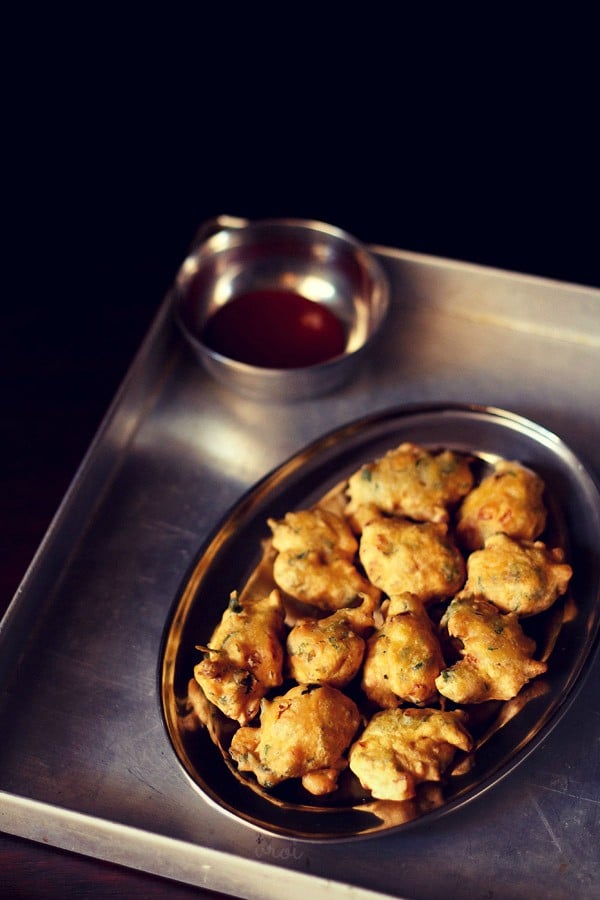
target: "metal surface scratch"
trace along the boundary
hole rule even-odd
[[[540,784],[539,789],[565,797],[568,797],[578,801],[596,804],[600,804],[600,800],[590,797],[583,796],[579,794],[572,793]]]
[[[559,853],[562,853],[562,847],[553,830],[548,819],[541,808],[536,798],[530,794],[533,806],[534,807],[553,843]]]

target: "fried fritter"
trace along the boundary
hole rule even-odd
[[[482,480],[464,499],[458,511],[456,532],[460,544],[470,551],[482,548],[487,537],[495,533],[504,533],[512,537],[528,540],[534,540],[541,535],[546,525],[547,513],[543,500],[544,484],[541,478],[531,470],[517,462],[502,460],[495,465],[493,472]]]
[[[341,609],[322,619],[304,619],[298,622],[289,633],[286,644],[289,674],[299,683],[326,683],[338,688],[345,686],[354,678],[362,664],[365,648],[364,636],[374,627],[374,615],[377,604],[373,598],[366,596],[359,607]]]
[[[282,520],[267,519],[273,535],[273,545],[281,554],[302,554],[308,551],[316,551],[326,561],[331,558],[340,557],[351,560],[356,553],[358,545],[357,540],[347,523],[340,515],[325,509],[317,507],[310,509],[288,512]]]
[[[186,703],[181,705],[181,728],[191,732],[204,725],[212,742],[266,790],[290,779],[317,797],[338,790],[338,809],[357,800],[356,780],[339,774],[349,767],[371,798],[364,807],[399,823],[424,812],[424,794],[443,803],[443,780],[463,774],[473,762],[474,742],[465,724],[470,720],[487,741],[533,697],[550,688],[543,679],[526,684],[547,671],[547,660],[563,622],[572,611],[558,603],[544,622],[544,647],[527,636],[528,617],[546,611],[567,589],[573,573],[561,550],[547,547],[544,482],[522,463],[502,460],[479,482],[481,460],[448,450],[433,451],[405,442],[338,483],[312,507],[267,520],[273,537],[263,545],[261,561],[223,616],[189,682]]]
[[[349,752],[349,766],[364,788],[370,790],[375,799],[402,801],[415,797],[417,785],[423,782],[439,782],[453,761],[457,750],[468,752],[472,749],[472,739],[463,723],[463,713],[410,708],[406,709],[388,709],[375,714]]]
[[[465,564],[462,555],[453,542],[446,523],[416,522],[396,517],[378,517],[365,524],[360,538],[359,557],[369,580],[388,596],[409,592],[426,604],[451,598],[463,586],[465,578]]]
[[[267,520],[273,534],[273,546],[278,551],[273,564],[273,578],[281,590],[298,601],[330,612],[350,605],[361,595],[366,594],[378,599],[381,593],[357,570],[354,560],[359,545],[348,523],[340,516],[327,510],[316,508],[287,513],[283,520]]]
[[[490,700],[511,700],[528,681],[546,671],[547,664],[532,658],[536,648],[535,642],[524,633],[515,613],[501,613],[494,604],[482,597],[462,595],[452,600],[441,621],[441,627],[446,629],[450,637],[458,639],[461,646],[462,659],[440,673],[435,682],[440,694],[458,704],[481,703]]]
[[[522,618],[545,611],[566,591],[572,575],[572,567],[564,562],[564,553],[561,548],[550,549],[541,541],[534,542],[510,538],[504,534],[496,534],[487,538],[483,549],[473,552],[468,559],[468,576],[464,592],[483,595],[502,611],[515,613]]]
[[[245,726],[234,733],[229,752],[241,772],[253,772],[260,786],[270,788],[288,779],[301,778],[304,789],[317,796],[336,790],[339,773],[348,766],[344,755],[360,725],[360,714],[353,700],[335,688],[328,685],[297,685],[282,696],[262,701],[259,727]]]
[[[194,667],[194,676],[208,700],[216,706],[228,717],[244,725],[258,713],[261,699],[270,688],[278,686],[282,683],[284,626],[285,613],[279,592],[274,589],[267,597],[244,601],[243,606],[234,593],[207,646],[200,648],[207,656]]]
[[[367,697],[382,708],[398,707],[403,702],[425,704],[437,696],[436,679],[445,665],[439,641],[432,622],[420,600],[408,593],[390,597],[383,625],[369,638],[363,666],[362,687]]]
[[[404,443],[379,459],[364,465],[350,477],[348,484],[349,503],[346,511],[358,530],[369,517],[369,511],[378,511],[414,519],[420,521],[447,522],[449,518],[449,507],[463,498],[473,485],[473,476],[468,458],[448,450],[433,454],[413,443]]]

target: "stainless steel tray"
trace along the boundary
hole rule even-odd
[[[246,897],[297,896],[326,887],[333,896],[472,897],[494,888],[495,897],[593,897],[600,881],[597,847],[599,828],[597,655],[571,709],[536,751],[496,787],[451,816],[405,833],[334,847],[260,835],[213,808],[192,788],[173,751],[161,719],[159,671],[162,632],[183,578],[203,541],[248,488],[305,444],[357,417],[416,402],[472,403],[509,409],[558,434],[598,478],[600,471],[598,388],[600,381],[600,291],[377,247],[373,248],[388,271],[392,286],[392,313],[387,330],[351,384],[314,402],[259,404],[238,397],[210,380],[197,366],[173,325],[167,297],[0,628],[0,829],[193,884]],[[591,563],[598,565],[599,548],[589,547]]]

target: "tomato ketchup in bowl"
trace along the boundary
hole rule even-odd
[[[345,329],[338,317],[324,305],[290,291],[267,289],[240,294],[219,308],[208,318],[200,337],[207,347],[224,356],[253,366],[286,369],[317,365],[342,354],[346,343]]]
[[[207,225],[197,247],[184,262],[176,279],[173,295],[175,317],[196,358],[213,377],[234,390],[254,399],[297,400],[333,390],[347,379],[384,320],[389,302],[388,280],[374,255],[348,233],[322,223],[290,219],[250,221],[222,217]]]

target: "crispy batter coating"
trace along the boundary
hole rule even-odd
[[[313,507],[267,520],[273,538],[264,543],[261,561],[223,615],[188,686],[187,703],[182,708],[182,729],[205,727],[214,743],[266,790],[290,779],[316,797],[338,790],[339,805],[356,802],[357,781],[339,775],[349,766],[378,811],[380,802],[401,821],[423,809],[423,794],[433,790],[443,802],[442,782],[467,770],[475,745],[465,723],[470,720],[489,737],[547,685],[541,680],[522,688],[547,670],[546,660],[566,615],[559,603],[544,623],[544,647],[527,636],[528,617],[545,612],[567,591],[573,573],[561,549],[547,546],[543,479],[520,462],[500,460],[483,480],[475,459],[449,450],[430,451],[413,443],[403,443],[339,483]]]
[[[325,561],[331,558],[340,557],[352,560],[357,550],[357,540],[347,523],[342,517],[328,510],[317,507],[288,513],[282,520],[267,519],[273,534],[273,545],[278,552],[298,554],[314,551],[320,554]]]
[[[524,633],[514,613],[502,613],[490,602],[482,597],[462,595],[453,599],[442,619],[441,626],[447,629],[449,635],[461,642],[462,659],[443,671],[436,680],[436,685],[441,695],[459,704],[481,703],[490,700],[511,700],[528,681],[546,671],[546,663],[533,659],[536,643]]]
[[[376,510],[421,521],[447,522],[449,518],[449,507],[460,500],[472,488],[473,476],[468,459],[449,450],[432,453],[412,443],[404,443],[379,459],[364,465],[350,477],[348,484],[349,502],[347,512],[353,520],[354,526],[360,528],[371,511]]]
[[[510,538],[504,534],[497,534],[486,538],[484,549],[473,552],[468,559],[468,577],[464,592],[483,595],[502,611],[515,613],[521,617],[537,614],[546,610],[566,591],[572,575],[572,567],[564,562],[564,554],[561,548],[550,549],[541,541],[534,542]]]
[[[543,500],[544,483],[538,475],[518,462],[502,460],[496,464],[492,473],[486,477],[464,499],[458,511],[456,529],[459,543],[470,551],[483,548],[487,536],[501,532],[513,537],[534,541],[545,528],[547,513]]]
[[[417,785],[423,782],[439,782],[453,760],[457,750],[471,751],[473,741],[464,725],[462,713],[410,708],[412,709],[388,709],[375,714],[349,752],[349,765],[351,770],[359,779],[363,788],[370,790],[374,798],[399,801],[408,800],[415,796]]]
[[[409,592],[426,604],[451,598],[463,586],[466,572],[464,559],[452,540],[445,523],[418,522],[392,517],[378,517],[365,525],[361,534],[359,552],[360,560],[370,581],[389,596]]]
[[[284,624],[284,610],[279,592],[275,589],[268,596],[246,601],[241,606],[235,593],[231,596],[230,602],[213,634],[207,647],[201,648],[207,656],[194,668],[194,676],[208,700],[216,706],[228,717],[244,725],[258,713],[261,699],[269,689],[282,684]]]
[[[273,534],[273,546],[278,552],[273,565],[273,577],[280,589],[297,600],[326,611],[331,611],[351,605],[361,595],[368,594],[378,599],[380,594],[357,569],[354,560],[359,545],[348,523],[340,516],[327,510],[316,508],[287,513],[283,520],[267,520]]]
[[[243,726],[233,736],[229,752],[241,771],[253,772],[260,785],[270,788],[288,779],[300,778],[305,789],[316,796],[336,790],[339,773],[348,766],[345,754],[360,724],[360,714],[353,700],[335,688],[328,685],[297,685],[282,696],[261,702],[260,727]]]
[[[439,641],[432,622],[420,600],[408,593],[390,598],[384,623],[368,640],[363,668],[362,687],[367,697],[382,708],[398,707],[403,702],[425,704],[437,696],[436,679],[445,665]]]
[[[289,674],[299,683],[326,683],[338,688],[345,686],[354,678],[362,664],[365,648],[364,635],[374,627],[374,615],[377,605],[372,597],[366,596],[359,607],[342,609],[322,619],[304,619],[298,622],[289,633],[286,644]]]

